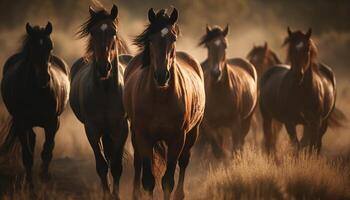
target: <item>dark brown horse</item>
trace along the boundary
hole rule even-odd
[[[270,49],[266,41],[265,44],[261,46],[256,46],[254,45],[252,50],[248,53],[247,58],[254,66],[257,72],[258,78],[260,80],[263,74],[274,65],[282,64],[282,63],[275,52]],[[255,139],[257,140],[257,133],[261,131],[262,129],[262,120],[261,116],[260,109],[256,109],[252,121],[252,131],[255,135]],[[281,131],[282,125],[282,124],[274,120],[273,123],[273,129],[277,132]],[[259,89],[259,80],[258,82],[258,91]],[[259,107],[259,105],[256,106]]]
[[[10,57],[6,62],[3,69],[3,76],[1,90],[4,102],[7,109],[13,118],[11,128],[4,145],[2,149],[2,153],[9,150],[18,137],[22,147],[22,155],[23,161],[26,171],[26,179],[32,188],[32,175],[33,157],[35,142],[35,134],[32,128],[37,126],[45,128],[45,141],[42,153],[41,177],[46,181],[49,177],[49,165],[51,161],[55,135],[59,127],[59,117],[68,101],[69,85],[67,66],[63,60],[52,54],[53,44],[50,37],[52,30],[52,26],[49,21],[46,27],[30,26],[27,22],[26,29],[27,33],[24,40],[23,46],[20,52]]]
[[[288,59],[291,63],[291,67],[284,65],[276,65],[266,72],[261,79],[260,98],[260,105],[263,118],[263,125],[265,140],[265,146],[268,152],[275,152],[276,138],[276,133],[272,130],[271,122],[273,118],[284,124],[294,147],[299,148],[299,141],[296,134],[296,125],[300,124],[304,126],[304,134],[301,141],[302,145],[309,145],[310,149],[315,148],[318,152],[321,150],[322,138],[328,127],[328,121],[335,106],[336,92],[336,87],[335,78],[332,70],[327,66],[316,61],[316,47],[311,38],[311,29],[306,33],[299,31],[292,32],[288,27],[288,36],[283,44],[288,45]]]
[[[224,157],[224,152],[222,142],[225,137],[222,132],[218,132],[219,129],[226,128],[230,129],[232,141],[232,151],[235,152],[243,147],[244,139],[249,130],[252,116],[257,102],[257,76],[253,65],[244,59],[238,58],[227,59],[226,55],[228,26],[223,30],[219,27],[211,28],[207,26],[206,34],[202,38],[200,44],[205,46],[208,50],[208,58],[201,64],[204,71],[205,80],[206,102],[205,112],[202,129],[202,140],[206,140],[211,144],[215,157]]]
[[[148,13],[148,18],[150,23],[145,31],[135,39],[135,43],[142,48],[142,52],[135,57],[129,64],[126,69],[124,78],[125,80],[124,101],[127,113],[130,118],[132,135],[132,142],[135,150],[134,157],[134,166],[135,170],[134,185],[134,198],[138,198],[140,187],[141,169],[143,170],[142,175],[142,180],[143,188],[147,191],[149,195],[153,195],[153,190],[155,186],[155,179],[152,171],[153,149],[159,141],[164,141],[167,146],[166,165],[166,171],[162,179],[162,186],[164,193],[164,199],[169,199],[174,186],[174,175],[177,163],[180,168],[179,180],[176,192],[176,197],[181,199],[184,198],[184,191],[183,187],[186,168],[190,160],[191,148],[195,142],[198,134],[199,125],[203,116],[205,104],[205,95],[203,79],[203,73],[199,64],[190,56],[183,52],[176,52],[175,44],[180,31],[176,23],[178,16],[178,11],[174,8],[169,18],[165,10],[161,10],[156,14],[151,8]]]
[[[122,159],[124,147],[128,133],[128,123],[126,114],[123,106],[122,97],[124,84],[123,79],[124,68],[118,58],[119,50],[123,49],[119,40],[118,29],[118,9],[114,4],[110,13],[103,9],[95,12],[90,6],[90,17],[87,22],[83,24],[79,33],[81,37],[88,37],[89,42],[85,58],[81,58],[72,65],[71,76],[70,104],[76,116],[84,125],[87,137],[95,155],[96,165],[96,169],[101,181],[104,191],[109,192],[109,185],[107,179],[108,170],[110,167],[114,182],[114,187],[113,192],[118,198],[119,188],[119,182],[122,171]]]

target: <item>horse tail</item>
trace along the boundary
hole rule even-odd
[[[154,174],[158,177],[160,177],[166,166],[166,160],[167,146],[165,142],[164,141],[160,141],[156,143],[153,150],[153,163],[152,165],[153,169],[152,169]]]
[[[0,145],[1,143],[0,150],[0,155],[1,159],[5,159],[8,161],[7,157],[8,158],[11,154],[12,158],[10,160],[14,161],[18,159],[13,159],[13,156],[19,156],[20,152],[20,144],[16,134],[13,128],[13,120],[11,116],[7,116],[7,117],[4,121],[0,127]]]
[[[344,112],[342,112],[339,108],[335,107],[331,114],[330,113],[328,124],[330,128],[337,128],[344,127],[347,120],[347,118]]]

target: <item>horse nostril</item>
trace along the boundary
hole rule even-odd
[[[154,74],[154,77],[158,84],[162,86],[164,86],[170,78],[170,72],[167,70],[156,70]]]

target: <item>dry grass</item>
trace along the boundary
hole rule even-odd
[[[350,178],[349,163],[341,159],[331,160],[315,154],[309,155],[305,153],[295,156],[288,152],[282,157],[275,159],[269,158],[260,151],[252,147],[248,147],[239,155],[225,165],[211,171],[206,179],[205,186],[205,193],[198,199],[350,199]]]

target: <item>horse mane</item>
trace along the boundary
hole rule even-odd
[[[92,38],[90,34],[91,29],[99,22],[102,20],[110,19],[113,20],[110,18],[110,14],[103,8],[100,8],[100,10],[96,11],[94,15],[89,17],[80,27],[79,31],[75,34],[79,37],[77,38],[80,39],[88,37],[88,44],[86,48],[85,56],[85,60],[90,60],[91,56],[92,56],[93,52]],[[120,38],[117,31],[116,43],[118,44],[118,49],[122,49],[123,53],[128,53],[128,48],[125,42],[120,39]],[[113,23],[117,28],[117,26],[119,22],[118,16],[113,22]]]
[[[205,45],[208,42],[221,35],[222,35],[222,29],[220,27],[216,26],[215,25],[212,29],[203,36],[202,36],[198,45],[199,46]]]
[[[150,52],[149,45],[150,41],[149,37],[153,34],[160,31],[164,28],[170,24],[169,19],[170,19],[166,12],[166,9],[161,9],[161,10],[157,12],[156,17],[153,23],[149,23],[141,34],[135,37],[133,41],[133,44],[139,47],[139,51],[142,56],[142,67],[146,67],[150,65]],[[176,29],[178,31],[178,27],[175,23]]]

